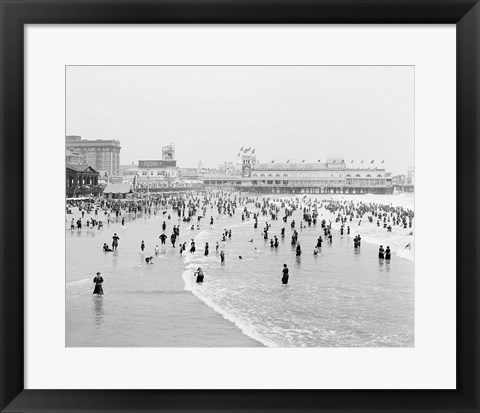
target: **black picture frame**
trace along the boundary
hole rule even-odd
[[[129,0],[109,1],[0,0],[1,34],[1,53],[0,226],[1,230],[0,257],[1,330],[0,359],[0,411],[7,412],[162,411],[231,411],[240,412],[297,411],[467,412],[479,412],[479,214],[479,186],[480,6],[477,0],[263,0],[252,1],[232,0]],[[457,390],[292,390],[288,391],[222,390],[24,390],[24,165],[24,24],[77,24],[81,23],[137,24],[167,23],[236,24],[244,23],[259,24],[321,24],[363,23],[374,24],[456,24],[457,112],[456,172],[457,176],[457,338]]]

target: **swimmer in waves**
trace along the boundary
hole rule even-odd
[[[204,277],[204,275],[202,269],[201,270],[200,266],[194,274],[195,277],[196,275],[196,283],[203,283]]]

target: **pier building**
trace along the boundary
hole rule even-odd
[[[281,162],[272,161],[265,163],[258,162],[255,155],[251,153],[241,154],[236,171],[221,173],[209,173],[204,175],[204,184],[206,188],[230,189],[247,192],[270,193],[325,194],[342,193],[350,194],[373,193],[384,194],[393,192],[392,178],[391,173],[384,168],[382,163],[375,165],[373,161],[355,166],[346,163],[344,158],[340,156],[332,157],[323,162],[305,162],[305,160],[298,162],[285,161]]]

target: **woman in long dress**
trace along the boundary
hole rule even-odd
[[[104,294],[102,284],[104,280],[103,279],[100,272],[97,272],[95,277],[94,277],[93,281],[95,284],[95,286],[93,294],[102,295]]]

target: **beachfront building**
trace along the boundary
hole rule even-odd
[[[330,157],[324,162],[307,162],[303,160],[299,162],[293,162],[289,160],[281,162],[272,161],[265,163],[258,162],[254,153],[248,153],[241,156],[236,169],[231,173],[216,173],[204,175],[204,183],[206,188],[223,188],[249,192],[270,193],[310,193],[314,194],[327,193],[377,193],[381,194],[393,192],[391,173],[386,171],[381,162],[379,166],[373,161],[354,166],[351,162],[347,164],[342,156]]]
[[[409,167],[407,174],[396,175],[392,179],[392,184],[395,190],[399,192],[414,192],[414,179],[415,175],[414,171],[414,167]]]
[[[138,160],[138,173],[135,182],[136,187],[142,189],[152,189],[166,187],[178,181],[178,169],[176,164],[176,160],[165,160]]]
[[[120,167],[120,168],[122,175],[122,183],[129,183],[133,185],[136,181],[140,172],[140,170],[137,165],[135,165],[132,161],[132,165],[124,165]]]
[[[407,176],[407,180],[408,184],[412,186],[412,188],[415,184],[415,170],[414,166],[412,166],[408,168]]]
[[[69,197],[87,194],[98,194],[104,189],[99,186],[99,173],[90,166],[89,165],[75,164],[66,164],[66,196]]]
[[[66,184],[67,188],[72,188],[76,186],[83,187],[87,185],[91,186],[98,185],[99,173],[92,168],[92,167],[88,165],[66,164]]]
[[[66,164],[83,165],[87,165],[86,156],[79,153],[72,152],[66,149],[65,152],[65,160]]]
[[[87,164],[91,166],[103,176],[105,173],[111,178],[120,176],[120,153],[121,147],[119,141],[114,139],[108,140],[86,140],[77,135],[66,136],[66,149],[68,150],[85,156]]]

